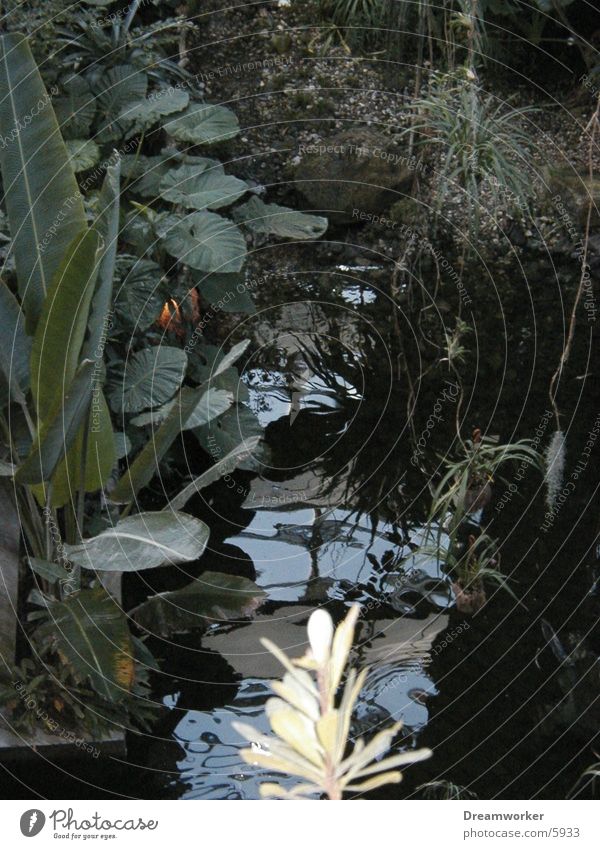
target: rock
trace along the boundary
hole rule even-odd
[[[361,212],[368,214],[379,213],[408,192],[413,181],[415,166],[411,167],[407,155],[390,141],[372,130],[357,128],[336,134],[300,148],[301,161],[294,167],[293,176],[297,188],[304,196],[313,209],[322,211],[330,217],[345,221],[358,221],[357,215]]]

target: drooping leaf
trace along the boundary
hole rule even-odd
[[[247,191],[247,183],[233,176],[225,174],[223,168],[219,165],[209,169],[200,169],[196,166],[183,164],[178,168],[171,168],[161,180],[159,189],[163,199],[195,210],[216,209],[234,203]]]
[[[97,215],[94,228],[102,240],[102,244],[99,257],[99,267],[95,293],[92,300],[89,323],[89,335],[83,350],[83,356],[98,361],[102,360],[107,337],[109,330],[114,277],[115,273],[119,230],[120,196],[120,162],[108,166],[99,197]]]
[[[319,238],[327,231],[328,223],[327,218],[308,214],[275,204],[266,204],[259,198],[254,196],[244,204],[236,208],[232,214],[235,221],[243,224],[256,233],[275,235],[280,237],[298,240],[315,239]]]
[[[209,144],[229,139],[237,135],[240,130],[237,116],[225,106],[191,103],[185,111],[164,124],[164,129],[177,140],[194,144]]]
[[[179,590],[157,594],[131,611],[130,614],[139,626],[152,633],[168,636],[197,628],[204,628],[215,622],[222,622],[249,616],[255,611],[265,594],[256,584],[247,578],[214,572],[206,572],[187,586]]]
[[[227,370],[240,358],[247,349],[250,343],[250,339],[245,339],[235,345],[216,363],[214,368],[211,373],[211,379],[213,379]]]
[[[76,491],[80,489],[82,480],[82,459],[85,443],[87,447],[85,454],[84,485],[86,492],[95,492],[102,488],[108,479],[116,462],[115,446],[110,412],[98,376],[92,379],[92,400],[89,415],[79,431],[67,455],[58,467],[52,479],[51,503],[52,507],[62,507],[73,497]],[[42,503],[43,499],[37,498]]]
[[[22,310],[16,299],[4,282],[0,280],[0,315],[2,319],[2,331],[0,335],[0,362],[3,374],[6,379],[5,396],[1,399],[3,404],[8,399],[9,395],[15,400],[24,396],[29,386],[29,363],[31,348],[31,339],[26,335]]]
[[[6,205],[13,239],[19,290],[26,318],[26,329],[29,334],[33,333],[51,283],[68,247],[86,225],[82,197],[68,161],[68,155],[48,96],[25,38],[15,33],[0,38],[0,133],[7,144],[0,148],[0,165]]]
[[[234,394],[226,390],[209,388],[203,394],[182,429],[183,430],[204,425],[226,412],[234,403]],[[157,409],[141,414],[131,419],[131,424],[140,427],[152,424],[156,426],[166,419],[173,407],[174,402],[170,402]]]
[[[161,269],[154,261],[135,257],[120,256],[118,265],[122,278],[116,289],[114,305],[120,320],[140,331],[147,329],[157,318],[168,294],[165,288]]]
[[[201,397],[203,390],[184,387],[178,395],[172,408],[160,426],[152,433],[152,437],[136,457],[110,494],[111,500],[117,503],[127,503],[133,500],[141,488],[147,485],[157,472],[162,458],[182,429]]]
[[[204,552],[209,536],[209,528],[201,521],[183,512],[144,512],[121,520],[113,527],[77,545],[65,545],[65,553],[71,561],[86,569],[96,571],[136,571],[154,568],[167,564],[175,564],[197,560]]]
[[[56,404],[58,398],[64,398],[77,369],[87,325],[89,310],[98,272],[97,256],[100,239],[95,231],[86,229],[74,238],[54,276],[37,325],[31,356],[31,386],[40,422],[43,423]]]
[[[37,484],[50,480],[60,462],[74,441],[79,430],[88,415],[92,397],[92,381],[95,364],[90,360],[85,360],[72,381],[64,398],[57,397],[53,411],[49,412],[41,427],[33,447],[28,457],[18,470],[15,479],[19,484]]]
[[[117,412],[136,412],[161,405],[170,399],[180,386],[187,366],[187,356],[182,349],[166,346],[158,346],[137,352],[125,364],[122,382],[112,390],[110,397],[111,408]]]
[[[157,221],[157,230],[163,246],[168,253],[183,263],[201,271],[226,273],[240,271],[246,258],[246,245],[244,237],[239,228],[223,217],[211,212],[195,212],[184,217],[176,214],[159,217]]]
[[[70,664],[80,677],[89,679],[95,691],[107,700],[121,699],[124,693],[130,691],[134,680],[134,664],[133,649],[127,619],[124,613],[102,587],[75,592],[64,601],[48,602],[48,620],[36,629],[36,636],[39,640],[50,641],[64,660]]]
[[[207,453],[216,461],[222,459],[241,445],[248,444],[253,437],[262,436],[262,429],[254,413],[245,406],[237,406],[204,427],[194,429],[193,433]],[[237,466],[244,470],[255,470],[262,459],[260,451],[254,449],[251,455],[241,461]]]
[[[69,579],[70,573],[63,564],[36,558],[30,557],[28,561],[30,566],[35,573],[45,580],[52,583],[58,581],[64,581]]]
[[[76,173],[90,169],[100,160],[100,149],[96,143],[90,139],[86,140],[82,139],[70,139],[65,142],[69,159],[69,164]]]
[[[166,509],[178,510],[183,508],[192,496],[233,471],[245,461],[253,455],[262,437],[254,436],[235,448],[219,460],[205,472],[197,477],[169,502]]]

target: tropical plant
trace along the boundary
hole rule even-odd
[[[236,722],[233,727],[254,746],[241,752],[242,756],[248,764],[258,765],[306,780],[289,791],[275,783],[262,783],[261,796],[266,797],[299,798],[323,793],[331,800],[340,800],[345,792],[367,792],[388,783],[398,783],[403,776],[397,768],[431,757],[429,749],[414,750],[378,760],[388,749],[403,724],[399,722],[376,734],[368,744],[360,738],[355,741],[352,751],[348,751],[352,714],[366,677],[367,669],[358,673],[352,667],[348,672],[341,699],[337,701],[336,696],[347,665],[360,608],[355,604],[334,632],[333,623],[328,613],[321,609],[312,612],[308,625],[309,650],[300,660],[291,660],[269,640],[262,640],[263,645],[280,661],[286,670],[283,680],[272,685],[278,697],[267,701],[266,711],[275,737],[260,734],[251,726]]]
[[[501,445],[494,439],[482,436],[477,428],[470,439],[463,442],[461,458],[456,460],[444,459],[445,472],[432,493],[432,504],[421,551],[437,557],[451,577],[458,607],[463,612],[474,612],[485,603],[485,581],[490,582],[505,589],[516,599],[499,567],[498,543],[485,533],[475,533],[474,521],[483,514],[491,498],[494,479],[504,480],[499,471],[504,464],[511,462],[543,470],[543,459],[527,439]]]
[[[436,223],[451,194],[459,191],[463,197],[471,232],[475,236],[479,229],[482,210],[487,208],[494,217],[503,212],[526,214],[532,198],[532,184],[526,167],[529,155],[529,138],[522,127],[523,119],[535,110],[531,108],[507,108],[492,95],[486,95],[480,87],[462,73],[447,75],[433,75],[429,94],[411,104],[415,117],[411,128],[403,131],[416,133],[416,143],[439,151],[435,176],[435,197],[433,208]]]
[[[136,278],[139,299],[145,292],[153,303],[160,288],[147,282],[150,270],[160,266],[180,309],[192,289],[197,289],[209,304],[219,303],[226,295],[228,311],[252,311],[252,300],[240,285],[246,254],[246,239],[238,224],[242,224],[251,235],[257,233],[296,239],[315,239],[324,233],[328,220],[264,202],[254,195],[248,202],[222,214],[242,198],[255,191],[243,180],[226,173],[219,159],[189,152],[191,147],[214,148],[239,134],[240,128],[236,115],[226,106],[205,104],[194,78],[170,57],[189,23],[181,17],[136,27],[134,23],[141,3],[132,1],[126,14],[98,25],[94,9],[79,14],[77,26],[61,35],[61,68],[72,68],[55,80],[61,92],[55,102],[61,130],[67,141],[71,164],[82,176],[83,185],[92,189],[116,146],[121,155],[126,214],[122,236],[132,256],[145,260],[142,269],[133,261],[129,270]]]
[[[233,394],[219,387],[248,343],[196,365],[197,386],[182,386],[188,356],[179,348],[157,347],[131,356],[131,368],[122,370],[118,381],[113,362],[109,399],[113,410],[121,415],[158,410],[161,420],[148,438],[119,476],[117,458],[130,450],[122,433],[116,438],[105,393],[107,330],[112,310],[120,205],[120,161],[108,166],[91,225],[46,91],[25,38],[6,34],[0,40],[0,131],[6,139],[11,128],[18,128],[15,138],[0,151],[0,166],[17,273],[0,284],[0,304],[5,332],[2,336],[1,418],[3,437],[2,475],[13,479],[24,536],[29,585],[37,586],[28,598],[38,609],[28,619],[36,678],[53,662],[63,663],[76,692],[89,687],[106,703],[121,698],[126,714],[133,710],[134,696],[143,692],[149,654],[130,633],[127,615],[104,586],[106,575],[196,560],[203,554],[210,532],[205,523],[168,505],[164,512],[129,515],[140,491],[154,477],[166,452],[186,425],[201,431],[233,404]],[[213,575],[210,585],[211,604],[195,593],[202,610],[201,625],[212,615],[226,618],[242,611],[258,588],[246,582],[235,600],[235,587],[227,576]],[[98,505],[105,527],[91,536],[87,520],[90,498]],[[223,578],[229,614],[219,614],[215,588]],[[234,468],[247,455],[240,451],[228,457],[228,468]],[[107,500],[108,481],[117,472],[111,503]],[[90,623],[94,623],[94,640],[89,640]]]

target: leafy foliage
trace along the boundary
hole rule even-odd
[[[292,661],[276,646],[268,640],[262,640],[263,645],[280,661],[287,671],[282,681],[272,685],[278,697],[268,700],[266,711],[275,737],[259,734],[249,725],[237,722],[233,725],[241,735],[259,748],[243,749],[242,756],[247,763],[260,765],[272,770],[305,779],[290,792],[274,782],[261,785],[261,795],[267,797],[300,798],[323,792],[332,800],[340,800],[344,792],[373,790],[385,784],[400,782],[402,775],[396,768],[431,757],[431,751],[424,749],[398,754],[378,760],[389,749],[402,724],[397,723],[379,733],[367,744],[360,738],[355,741],[351,753],[347,754],[352,714],[366,677],[366,671],[349,670],[341,699],[337,703],[336,695],[346,667],[360,608],[355,604],[334,633],[332,619],[326,611],[319,609],[312,613],[308,625],[310,649],[301,660]],[[310,672],[315,673],[316,681],[311,677]]]

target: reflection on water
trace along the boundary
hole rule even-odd
[[[177,791],[185,798],[258,799],[260,783],[280,776],[244,764],[238,752],[246,745],[231,725],[237,719],[269,732],[264,707],[272,693],[270,682],[283,674],[279,664],[263,647],[260,639],[269,638],[294,658],[306,651],[306,623],[315,605],[326,604],[338,621],[349,603],[360,602],[363,612],[353,656],[357,666],[371,667],[354,721],[353,734],[368,737],[395,719],[404,722],[398,747],[418,747],[418,735],[428,721],[428,698],[437,692],[428,672],[435,636],[447,627],[450,590],[437,558],[414,553],[423,540],[419,522],[399,515],[401,465],[388,448],[400,440],[398,409],[389,409],[393,378],[385,345],[357,309],[376,300],[376,292],[351,280],[342,289],[342,308],[314,301],[282,305],[254,321],[254,353],[244,374],[249,406],[265,429],[271,460],[251,482],[235,528],[224,541],[225,548],[253,565],[257,581],[269,599],[252,622],[214,626],[202,637],[202,650],[223,659],[235,684],[217,706],[196,710],[193,698],[171,694],[166,701],[174,711],[173,741]],[[386,506],[380,513],[363,511],[361,500]],[[386,454],[362,450],[370,443],[385,446]]]

